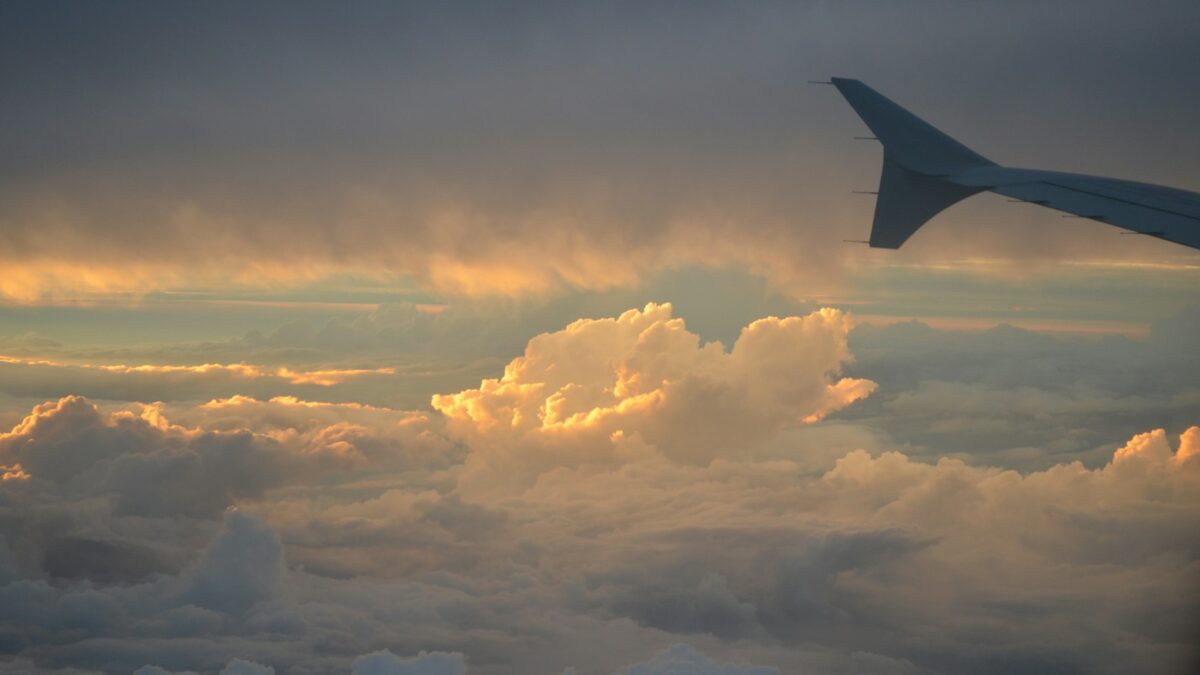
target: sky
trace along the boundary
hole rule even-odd
[[[1200,252],[984,193],[944,211],[896,252],[845,243],[866,234],[882,151],[834,88],[806,84],[833,76],[859,78],[995,162],[1199,189],[1200,7],[1190,2],[910,2],[389,3],[13,2],[0,3],[0,674],[696,675],[1195,672],[1200,655]]]

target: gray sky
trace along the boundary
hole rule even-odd
[[[0,257],[24,269],[26,296],[72,286],[52,263],[91,266],[99,279],[135,269],[143,286],[174,289],[189,282],[221,285],[211,272],[258,267],[260,276],[293,282],[349,269],[397,275],[438,290],[478,295],[488,273],[505,292],[632,284],[665,267],[750,265],[804,296],[863,260],[839,240],[861,235],[870,219],[870,198],[846,198],[852,189],[871,189],[878,177],[878,148],[850,139],[862,126],[834,91],[804,84],[833,74],[861,78],[996,161],[1197,187],[1200,142],[1193,126],[1200,70],[1192,28],[1200,17],[1194,3],[848,3],[556,3],[551,6],[360,4],[349,12],[321,4],[171,4],[162,6],[6,3],[0,77],[8,94],[0,113]],[[956,227],[931,227],[899,260],[941,260],[966,256],[1164,260],[1182,253],[1162,243],[1121,239],[1107,230],[981,197],[953,211]]]

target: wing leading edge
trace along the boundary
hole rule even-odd
[[[1003,167],[986,159],[857,80],[832,77],[833,83],[884,146],[883,168],[870,241],[872,247],[897,249],[927,221],[956,202],[982,191],[989,191],[1200,250],[1200,194],[1161,186],[1085,175]]]

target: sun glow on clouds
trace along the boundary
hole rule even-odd
[[[389,368],[351,369],[324,369],[309,371],[297,371],[286,367],[270,368],[242,363],[232,364],[166,365],[135,365],[76,364],[34,359],[26,359],[0,355],[0,364],[100,371],[119,374],[184,375],[224,374],[237,378],[249,379],[280,378],[292,384],[309,384],[324,387],[330,387],[352,380],[366,377],[394,375],[396,370]]]
[[[573,465],[592,463],[608,464],[629,453],[660,452],[675,460],[703,463],[741,450],[787,426],[811,423],[868,395],[876,386],[868,380],[837,377],[842,365],[851,359],[845,341],[851,320],[840,311],[824,309],[804,317],[764,318],[747,325],[728,353],[720,342],[704,343],[673,315],[670,304],[650,304],[641,310],[630,310],[613,319],[582,319],[559,331],[530,339],[524,355],[507,364],[503,378],[485,380],[475,389],[433,397],[432,406],[446,416],[451,433],[480,448],[473,461],[531,466],[528,462]]]
[[[269,667],[337,671],[506,673],[537,645],[539,672],[561,672],[566,663],[617,673],[912,672],[947,658],[971,671],[995,658],[1043,651],[1089,670],[1121,671],[1148,658],[1172,664],[1191,652],[1170,639],[1128,635],[1124,617],[1154,608],[1169,622],[1186,615],[1194,556],[1188,553],[1200,513],[1200,426],[1185,430],[1176,450],[1164,429],[1135,435],[1096,469],[1072,461],[1025,473],[949,459],[923,461],[887,448],[827,452],[847,423],[821,420],[873,395],[876,383],[839,374],[853,359],[846,343],[852,320],[837,310],[751,321],[730,347],[702,340],[665,304],[651,304],[610,318],[583,319],[533,338],[500,376],[463,391],[434,395],[430,413],[282,396],[231,395],[201,403],[97,404],[75,396],[39,404],[0,438],[1,527],[13,510],[37,521],[0,539],[0,624],[65,664],[88,660],[71,639],[47,647],[39,636],[101,616],[80,634],[126,650],[105,662],[196,670],[197,652],[177,652],[178,641],[204,642],[208,671],[257,672]],[[175,560],[149,576],[128,550]],[[119,365],[109,375],[130,379],[148,371]],[[335,655],[322,650],[330,635],[346,646]],[[881,631],[848,631],[865,617]],[[1010,611],[1026,618],[993,630]],[[124,624],[138,626],[138,635],[121,637]],[[662,648],[683,638],[698,646]],[[196,530],[214,537],[204,548]]]
[[[395,284],[397,272],[382,265],[348,265],[318,258],[308,260],[268,261],[253,258],[239,259],[225,264],[208,258],[202,266],[187,259],[150,264],[135,260],[75,260],[50,257],[43,260],[33,260],[23,257],[4,261],[4,274],[0,276],[0,303],[21,305],[61,304],[86,306],[116,296],[133,305],[152,292],[202,288],[223,291],[278,289],[293,288],[351,273],[363,278]]]

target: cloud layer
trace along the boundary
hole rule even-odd
[[[757,4],[752,7],[597,9],[589,3],[557,3],[553,11],[468,11],[431,5],[370,4],[354,16],[329,17],[325,7],[305,5],[285,14],[269,8],[143,8],[114,14],[75,6],[70,12],[23,3],[4,8],[1,62],[11,102],[0,115],[3,185],[0,189],[0,296],[21,301],[146,289],[294,284],[351,272],[375,279],[411,279],[440,292],[494,297],[632,284],[660,270],[685,265],[746,266],[800,293],[825,288],[862,252],[841,245],[869,224],[870,202],[845,199],[851,189],[868,188],[878,175],[878,151],[846,142],[862,125],[830,90],[796,85],[834,73],[865,78],[1001,162],[1063,167],[1194,187],[1197,176],[1190,130],[1196,73],[1192,3],[1164,2],[1134,9],[1119,3],[1019,7],[929,2],[907,7]],[[1097,228],[997,202],[962,207],[912,242],[918,258],[1023,255],[1163,259],[1174,251],[1147,238],[1092,236]]]
[[[1198,658],[1190,635],[1200,603],[1200,425],[1175,436],[1160,428],[1117,437],[1099,462],[1063,461],[1020,471],[970,460],[971,446],[947,447],[940,457],[913,456],[845,420],[879,396],[872,381],[838,374],[851,364],[848,317],[833,311],[751,322],[728,350],[689,331],[668,305],[653,305],[612,318],[583,320],[534,338],[499,378],[434,399],[440,413],[405,412],[363,405],[237,396],[195,404],[97,404],[76,396],[40,403],[0,439],[0,620],[0,640],[14,672],[267,672],[357,672],[495,675],[514,672],[733,675],[774,673],[1069,672],[1185,672]],[[876,366],[883,387],[896,387],[896,375]]]

